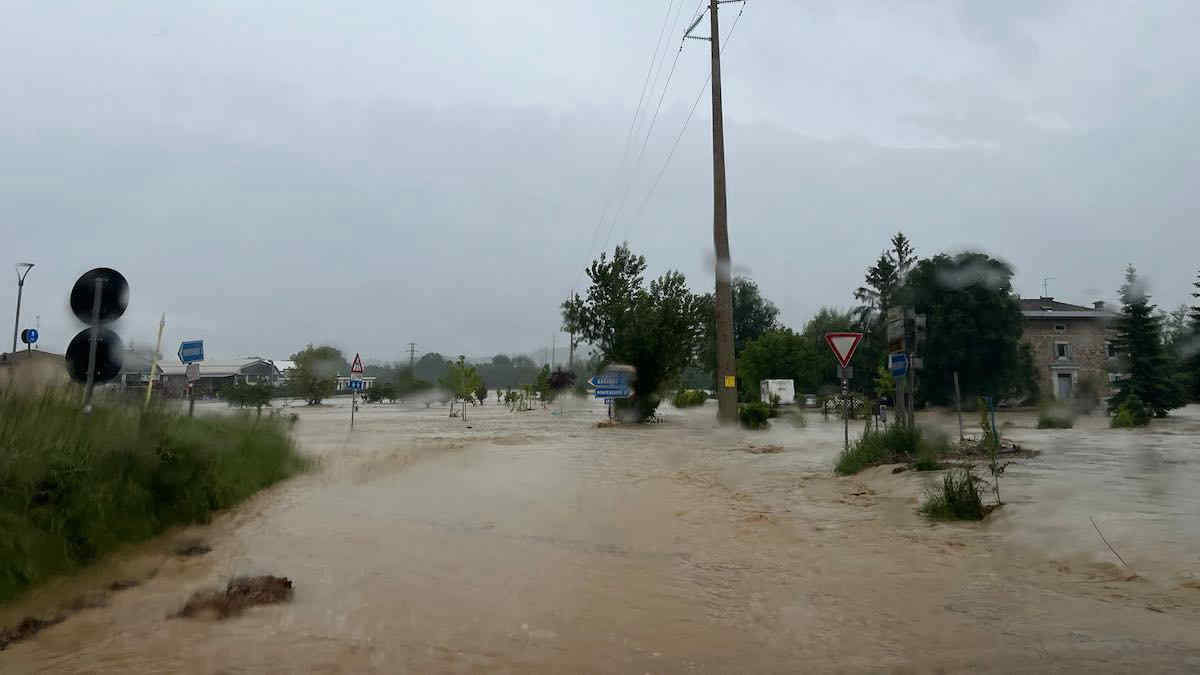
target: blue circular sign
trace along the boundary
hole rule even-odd
[[[37,329],[24,329],[21,333],[21,339],[24,344],[33,344],[37,342],[39,335]]]

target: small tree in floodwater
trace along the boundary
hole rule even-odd
[[[448,373],[441,381],[442,385],[450,395],[450,417],[454,416],[454,404],[456,400],[461,400],[460,413],[464,423],[466,419],[466,402],[474,400],[475,393],[481,385],[480,379],[475,367],[466,363],[465,356],[460,355],[457,362],[450,364]]]
[[[562,305],[564,326],[569,326],[581,339],[598,347],[605,361],[632,365],[637,371],[631,404],[640,421],[653,417],[666,384],[678,379],[685,367],[692,363],[700,343],[704,317],[702,299],[688,290],[684,276],[676,271],[670,271],[646,285],[643,276],[646,266],[645,258],[633,254],[626,244],[616,248],[611,259],[604,253],[586,270],[591,283],[585,298],[575,295]]]

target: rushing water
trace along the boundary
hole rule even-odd
[[[1192,407],[1141,431],[1109,431],[1101,418],[1082,420],[1075,430],[1037,431],[1029,414],[1001,415],[1004,434],[1042,453],[1009,466],[1000,484],[1006,505],[981,524],[928,524],[914,513],[920,494],[934,476],[877,468],[848,479],[829,476],[842,440],[842,425],[810,414],[806,427],[779,419],[763,434],[713,429],[713,408],[666,412],[664,425],[596,429],[605,412],[597,403],[576,402],[562,408],[515,414],[491,405],[469,409],[469,426],[440,409],[366,405],[350,434],[347,406],[296,409],[302,449],[320,458],[319,469],[268,491],[206,526],[184,529],[114,557],[77,577],[49,584],[0,614],[4,626],[27,614],[46,613],[80,593],[126,577],[143,583],[0,653],[0,671],[179,672],[759,672],[912,670],[1078,671],[1200,670],[1200,462],[1200,408]],[[167,619],[195,589],[223,585],[234,574],[286,575],[296,583],[290,604],[255,608],[227,621]],[[189,559],[171,554],[178,540],[206,539],[213,552]],[[958,433],[953,416],[929,414],[923,422]],[[1132,570],[1125,569],[1095,533],[1091,517]],[[783,452],[756,452],[777,444]]]

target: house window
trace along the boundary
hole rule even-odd
[[[1055,355],[1057,360],[1064,361],[1070,359],[1070,347],[1069,343],[1063,342],[1057,342],[1055,345]]]
[[[1114,344],[1110,341],[1105,341],[1105,346],[1107,357],[1110,359],[1114,359],[1118,357],[1118,353]]]
[[[1056,333],[1065,333],[1066,329],[1066,324],[1057,324],[1053,327]]]

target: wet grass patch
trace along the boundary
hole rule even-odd
[[[207,522],[214,512],[235,505],[261,489],[303,470],[308,462],[296,452],[286,420],[248,415],[227,415],[191,418],[163,409],[99,402],[90,416],[81,415],[78,398],[69,389],[30,396],[0,391],[0,533],[0,604],[10,600],[28,588],[56,574],[72,571],[127,543],[147,539],[176,524]]]
[[[990,509],[984,505],[976,484],[977,480],[970,468],[951,469],[944,475],[942,485],[928,491],[920,508],[922,514],[933,519],[950,520],[982,520]]]
[[[882,431],[872,430],[866,432],[846,450],[839,455],[835,468],[836,472],[843,475],[851,475],[872,466],[901,462],[912,462],[917,470],[931,470],[941,467],[938,458],[950,451],[949,443],[943,435],[937,434],[926,435],[920,427],[911,427],[896,424]]]

